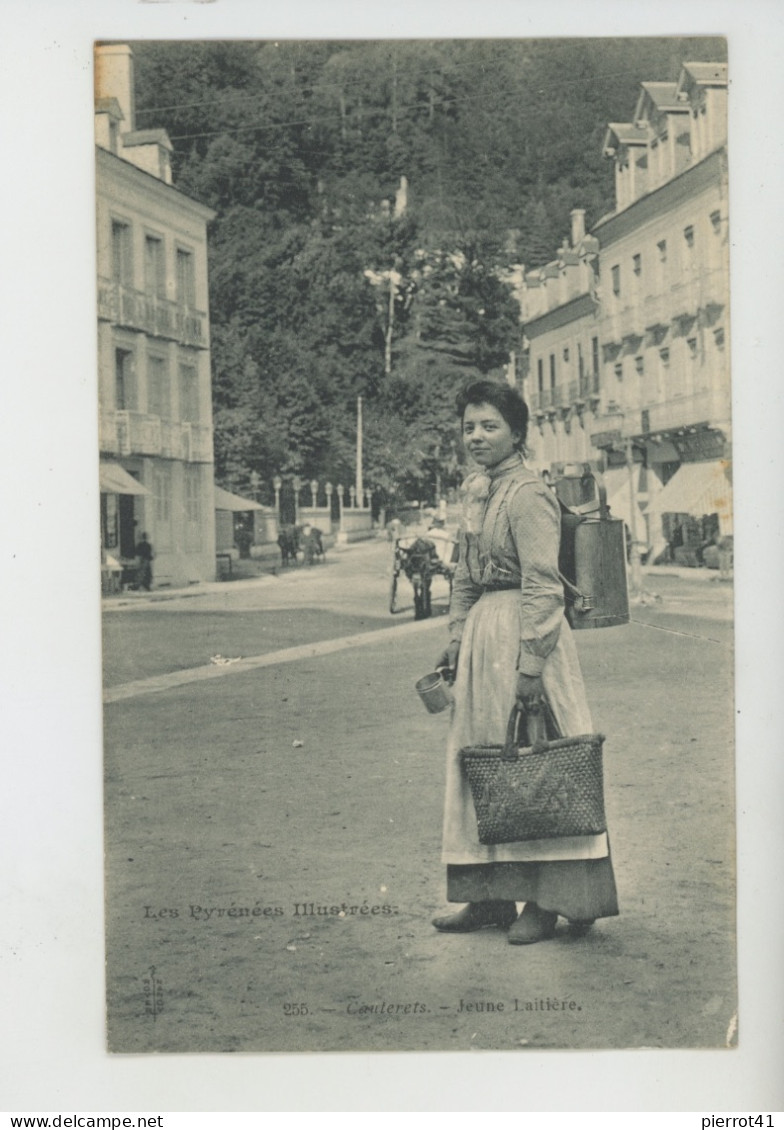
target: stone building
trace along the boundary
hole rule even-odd
[[[95,120],[96,150],[99,396],[100,421],[101,527],[103,553],[120,562],[130,561],[142,530],[154,546],[154,584],[179,584],[215,578],[215,535],[206,227],[215,213],[173,187],[170,160],[172,145],[163,129],[135,129],[133,57],[128,45],[97,47]]]
[[[526,392],[531,414],[529,443],[532,465],[556,475],[566,464],[589,461],[598,454],[591,448],[588,425],[599,405],[600,373],[599,311],[597,292],[598,264],[598,240],[585,232],[583,210],[573,210],[571,240],[565,240],[555,259],[539,270],[524,274],[521,297],[524,325],[525,365],[528,375]]]
[[[631,122],[609,124],[603,151],[615,164],[616,208],[591,229],[599,250],[579,239],[579,227],[553,263],[526,276],[522,295],[524,332],[528,344],[527,391],[541,435],[536,464],[555,472],[564,460],[601,459],[612,509],[635,528],[642,548],[655,556],[663,548],[673,523],[715,515],[721,533],[731,533],[728,220],[726,126],[727,77],[725,64],[686,63],[677,82],[643,82]]]

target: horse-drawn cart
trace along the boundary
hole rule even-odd
[[[416,620],[428,618],[432,612],[431,588],[433,576],[442,575],[449,581],[450,594],[454,564],[443,561],[433,540],[419,536],[411,536],[396,540],[390,589],[389,610],[392,615],[401,610],[397,604],[399,576],[403,573],[412,585],[414,594],[414,612]]]

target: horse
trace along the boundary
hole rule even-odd
[[[297,563],[297,553],[300,547],[299,538],[299,532],[297,526],[282,526],[279,531],[279,535],[277,540],[281,553],[281,558],[282,566]]]

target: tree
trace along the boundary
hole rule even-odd
[[[553,259],[574,207],[586,208],[588,227],[613,206],[612,170],[600,153],[605,122],[628,117],[643,79],[675,79],[683,59],[725,59],[724,40],[696,39],[356,41],[338,42],[147,42],[135,44],[138,128],[166,127],[173,141],[175,184],[218,212],[208,232],[215,430],[216,475],[241,483],[254,471],[266,479],[280,471],[347,481],[353,476],[356,396],[365,397],[367,480],[395,496],[409,489],[424,497],[455,478],[456,429],[453,408],[456,389],[471,376],[499,375],[518,339],[520,315],[502,273],[512,260],[532,268]],[[402,175],[411,185],[409,208],[397,215],[393,204]]]

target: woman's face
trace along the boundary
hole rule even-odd
[[[515,452],[518,436],[511,428],[499,411],[492,405],[484,403],[477,405],[468,405],[463,416],[462,433],[466,449],[473,459],[483,467],[491,468]]]

